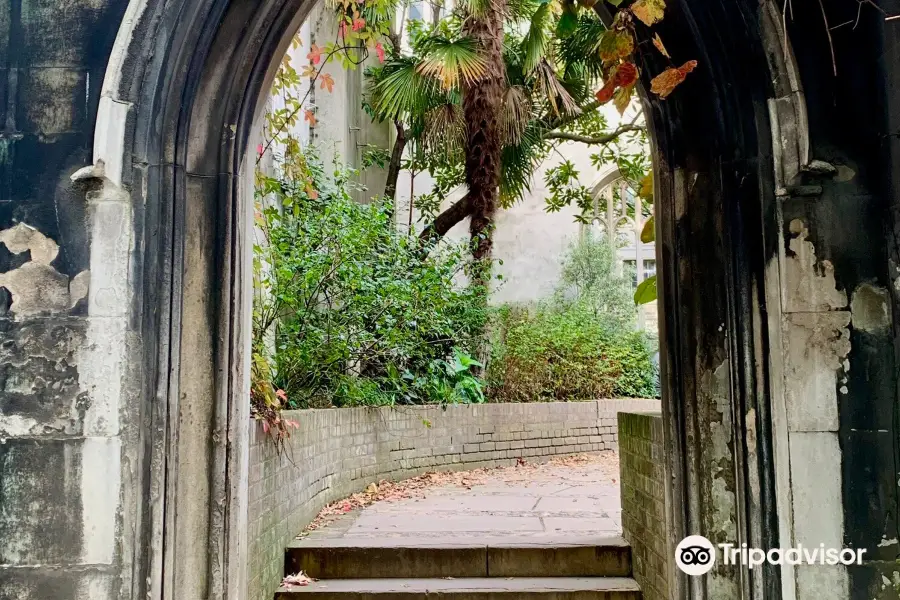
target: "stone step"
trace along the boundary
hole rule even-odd
[[[568,542],[563,540],[502,538],[495,540],[465,542],[458,540],[415,542],[407,539],[355,540],[345,538],[314,540],[297,540],[286,548],[285,575],[302,571],[316,579],[432,578],[539,577],[627,577],[631,575],[631,550],[621,537],[606,537]]]
[[[461,600],[641,600],[640,588],[633,579],[613,577],[573,577],[555,578],[546,577],[542,578],[465,578],[453,579],[342,579],[313,582],[309,586],[278,589],[275,600],[296,600],[303,598],[314,600],[431,600],[438,598]]]

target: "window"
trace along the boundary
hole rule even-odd
[[[416,1],[409,4],[408,19],[410,20],[423,20],[423,6],[421,1]]]
[[[624,271],[631,277],[633,289],[638,285],[636,265],[636,260],[623,260]],[[642,281],[656,274],[656,261],[652,259],[643,259],[643,266]]]

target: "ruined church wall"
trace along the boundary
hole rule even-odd
[[[130,462],[138,421],[132,401],[139,386],[139,364],[127,363],[121,347],[133,342],[127,260],[133,246],[129,204],[121,199],[98,204],[69,176],[92,162],[92,145],[98,102],[108,60],[127,2],[113,0],[5,0],[0,3],[0,257],[0,597],[11,600],[52,598],[88,600],[126,597],[128,549],[120,509],[132,494],[119,472],[135,468]],[[133,376],[128,390],[122,382]]]

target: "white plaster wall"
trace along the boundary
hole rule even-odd
[[[549,295],[558,285],[563,254],[587,230],[574,219],[579,212],[577,207],[567,207],[556,213],[546,213],[544,200],[551,194],[544,183],[546,171],[567,159],[574,163],[579,172],[579,180],[582,185],[591,186],[613,166],[605,166],[598,169],[591,165],[590,156],[598,150],[580,143],[566,142],[558,147],[559,153],[549,156],[535,172],[531,182],[530,190],[520,202],[509,208],[498,211],[494,236],[494,256],[498,261],[494,272],[503,278],[496,282],[491,298],[493,304],[534,302]],[[398,224],[402,229],[408,226],[411,187],[414,198],[430,191],[433,181],[427,173],[417,174],[412,184],[410,171],[403,171],[399,176],[396,201]],[[611,129],[634,118],[630,111],[622,118],[610,104],[601,108]],[[445,238],[456,243],[468,239],[468,218],[451,230]],[[441,208],[447,208],[464,195],[464,187],[459,187]],[[412,218],[415,229],[421,230],[425,225],[414,208]],[[656,323],[655,305],[647,310],[652,316],[651,322]]]

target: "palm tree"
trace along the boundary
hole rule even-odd
[[[467,183],[468,194],[435,217],[420,235],[425,240],[436,240],[465,218],[470,216],[475,258],[486,258],[490,253],[490,229],[496,208],[510,206],[527,194],[533,170],[562,140],[593,144],[610,144],[624,134],[642,129],[631,123],[610,132],[597,111],[601,103],[591,94],[602,81],[605,65],[597,49],[607,27],[593,14],[581,15],[564,38],[556,33],[564,17],[554,15],[548,2],[516,0],[505,6],[494,0],[470,0],[458,13],[411,38],[412,55],[395,57],[380,68],[369,71],[369,100],[375,117],[405,123],[406,139],[417,139],[422,153],[417,159],[429,170],[439,165],[448,174],[447,190]],[[387,190],[396,189],[389,179]]]
[[[500,115],[504,102],[506,79],[503,51],[504,29],[503,14],[506,4],[505,0],[488,0],[479,10],[472,11],[466,20],[463,31],[478,47],[485,66],[479,77],[464,83],[462,93],[463,116],[466,125],[465,148],[465,176],[471,208],[470,213],[470,232],[473,258],[479,266],[475,282],[484,284],[489,277],[488,261],[491,257],[493,225],[498,203],[501,157]]]

